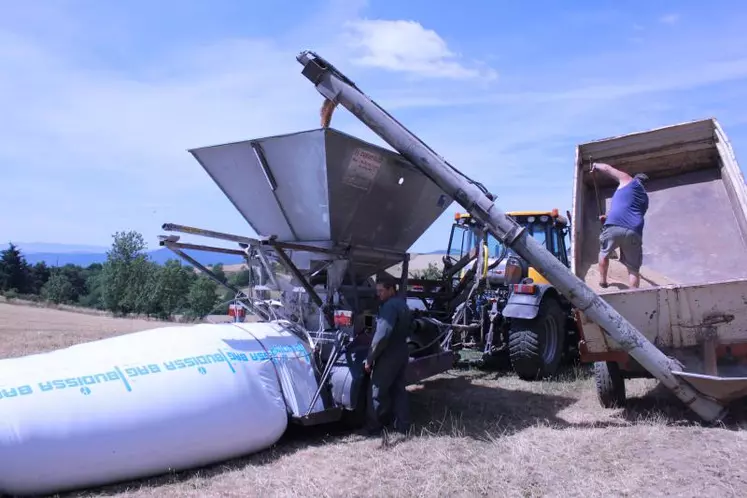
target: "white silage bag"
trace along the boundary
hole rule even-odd
[[[306,410],[317,386],[306,345],[278,324],[252,323],[248,324],[211,324],[158,328],[89,343],[49,353],[0,361],[0,492],[13,494],[44,493],[93,486],[204,465],[264,449],[277,442],[287,428],[289,405],[294,413]]]

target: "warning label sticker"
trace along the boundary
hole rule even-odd
[[[371,152],[361,148],[359,148],[354,151],[342,181],[347,185],[364,190],[369,190],[383,161],[383,157],[379,154]]]

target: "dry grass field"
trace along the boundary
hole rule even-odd
[[[747,496],[747,436],[738,421],[714,428],[704,427],[651,380],[628,381],[629,407],[618,410],[604,410],[596,402],[592,380],[584,369],[575,369],[556,381],[529,383],[510,375],[473,371],[453,371],[411,388],[411,400],[416,429],[411,439],[385,441],[359,438],[334,427],[289,431],[275,447],[261,453],[206,468],[70,494],[74,496],[190,497],[301,496],[514,496],[526,497]],[[157,322],[119,319],[0,303],[0,358],[48,350],[76,343],[161,325]]]

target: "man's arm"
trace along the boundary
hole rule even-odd
[[[396,308],[386,303],[381,307],[379,316],[376,322],[376,328],[369,353],[366,361],[368,365],[372,365],[381,354],[385,348],[392,334],[396,320]]]
[[[602,163],[592,163],[591,172],[600,171],[605,174],[616,179],[621,187],[632,181],[632,177],[626,173],[623,172],[615,168],[608,164]]]

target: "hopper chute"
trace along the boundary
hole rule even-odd
[[[274,237],[281,242],[301,243],[340,250],[350,249],[352,269],[358,278],[370,276],[401,261],[405,253],[452,203],[452,198],[399,154],[332,129],[326,128],[189,150],[260,237]]]

